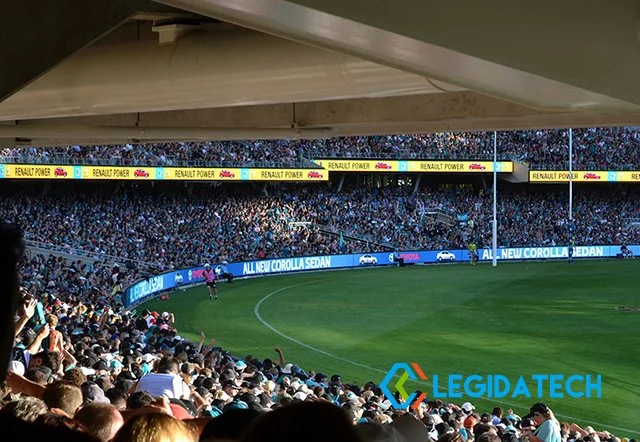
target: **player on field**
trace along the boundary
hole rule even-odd
[[[468,246],[470,263],[471,265],[475,265],[477,260],[477,246],[474,242],[470,242]]]
[[[203,273],[206,284],[208,288],[210,301],[212,299],[218,299],[218,294],[216,285],[217,277],[215,270],[213,270],[209,264],[205,264],[205,268]]]

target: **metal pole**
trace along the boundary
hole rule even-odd
[[[497,266],[497,133],[498,132],[494,131],[493,174],[493,213],[492,246],[492,266],[495,267]]]
[[[573,188],[573,178],[572,174],[573,168],[572,136],[572,130],[570,127],[569,132],[569,189],[569,221],[572,222],[572,210]]]
[[[574,228],[573,223],[573,212],[572,208],[573,198],[573,151],[572,132],[572,128],[569,128],[569,202],[568,200],[569,208],[569,220],[568,224],[569,238],[569,247],[568,252],[569,262],[573,262],[573,232]]]

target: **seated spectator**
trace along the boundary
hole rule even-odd
[[[113,405],[101,403],[92,403],[82,407],[75,415],[74,419],[84,426],[85,432],[98,440],[102,442],[107,442],[113,439],[124,423],[123,417],[117,409]]]
[[[482,422],[480,422],[473,427],[473,431],[474,439],[477,441],[482,435],[486,433],[490,433],[497,434],[495,427],[494,427],[488,423]]]
[[[355,429],[361,441],[374,442],[405,442],[406,440],[395,428],[390,425],[380,425],[372,423],[357,425]]]
[[[166,414],[156,413],[149,413],[136,416],[131,418],[122,426],[113,439],[113,442],[143,441],[148,442],[196,442],[197,438],[188,425],[177,419]]]
[[[134,393],[129,396],[126,402],[126,409],[132,410],[150,406],[153,403],[154,399],[150,394],[144,391],[139,391]]]
[[[495,432],[491,431],[487,432],[484,432],[482,435],[475,439],[476,442],[502,442],[502,440],[500,436]]]
[[[45,386],[47,385],[52,377],[52,370],[44,365],[38,366],[29,368],[25,374],[25,378],[40,385]]]
[[[114,387],[105,392],[105,396],[109,399],[110,403],[114,406],[120,411],[126,409],[127,405],[127,397],[128,399],[127,393],[119,389]]]
[[[59,429],[67,429],[72,430],[77,433],[85,433],[86,429],[78,422],[71,418],[65,415],[58,412],[50,412],[40,416],[36,419],[35,423],[42,424],[45,428],[50,429],[56,428]]]
[[[535,431],[523,431],[521,438],[527,437],[532,442],[561,442],[562,440],[560,432],[560,424],[555,418],[552,411],[544,404],[540,403],[535,403],[530,409],[530,415],[534,420],[536,424],[536,427]]]
[[[7,414],[27,422],[34,422],[38,417],[48,413],[48,407],[42,400],[34,397],[26,396],[17,400],[11,401],[3,405],[0,413]]]
[[[139,380],[134,391],[143,391],[148,393],[153,396],[164,396],[169,398],[184,399],[189,399],[189,389],[183,380],[179,375],[178,363],[170,357],[163,357],[160,361],[156,372],[145,375]]]
[[[57,381],[47,386],[42,397],[43,400],[50,410],[59,410],[69,417],[74,416],[76,412],[81,406],[83,402],[83,398],[81,389],[72,383],[65,381]]]
[[[73,368],[66,371],[63,377],[63,379],[79,387],[81,387],[83,383],[85,383],[87,379],[80,369],[76,368]]]
[[[221,415],[210,420],[206,425],[200,435],[199,442],[239,441],[243,433],[249,428],[251,424],[259,415],[258,411],[246,409],[230,409]]]
[[[242,442],[296,442],[303,440],[310,442],[359,442],[359,438],[354,428],[351,418],[344,410],[331,404],[322,402],[302,402],[279,408],[272,412],[261,415],[253,424],[242,438]]]
[[[87,381],[81,385],[81,389],[83,397],[83,404],[93,404],[95,403],[108,404],[110,403],[109,399],[105,396],[104,391],[96,383],[91,381]]]

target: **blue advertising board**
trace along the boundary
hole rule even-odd
[[[123,296],[123,305],[127,308],[132,305],[140,302],[156,294],[171,290],[181,285],[191,284],[203,281],[203,267],[193,267],[195,268],[183,269],[169,272],[139,280],[127,288]]]
[[[568,258],[569,248],[566,246],[556,246],[552,247],[534,247],[512,248],[499,248],[496,254],[497,260],[530,260],[553,259],[564,259]],[[620,245],[601,245],[597,246],[574,246],[573,258],[601,258],[616,257],[620,252]],[[479,259],[481,261],[492,260],[493,256],[491,248],[478,249]],[[636,245],[631,245],[628,248],[636,257],[640,251],[640,246]],[[463,255],[468,259],[468,251],[463,251]]]
[[[365,267],[377,267],[395,264],[393,252],[378,253],[314,256],[279,258],[230,263],[226,265],[227,270],[237,278],[294,272]],[[203,266],[201,266],[168,272],[137,281],[126,289],[123,298],[123,305],[127,308],[160,293],[170,291],[178,286],[203,282]],[[503,261],[558,259],[566,259],[568,255],[568,246],[550,247],[498,248],[497,259]],[[468,250],[456,249],[450,250],[410,251],[397,252],[397,256],[403,259],[406,264],[448,262],[464,262],[469,260]],[[601,246],[575,246],[573,255],[575,259],[616,257],[620,252],[620,245]],[[492,249],[482,247],[478,252],[479,261],[492,261]],[[640,245],[631,245],[627,248],[636,256],[640,256]],[[215,269],[219,272],[223,266],[216,264]]]

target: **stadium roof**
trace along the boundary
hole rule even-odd
[[[0,0],[4,28],[0,38],[0,65],[12,68],[0,70],[0,144],[54,145],[199,139],[306,138],[346,135],[459,130],[618,125],[640,125],[640,3],[636,0],[538,0],[534,2],[451,0],[162,0],[158,2],[138,0],[58,0],[23,2]]]

